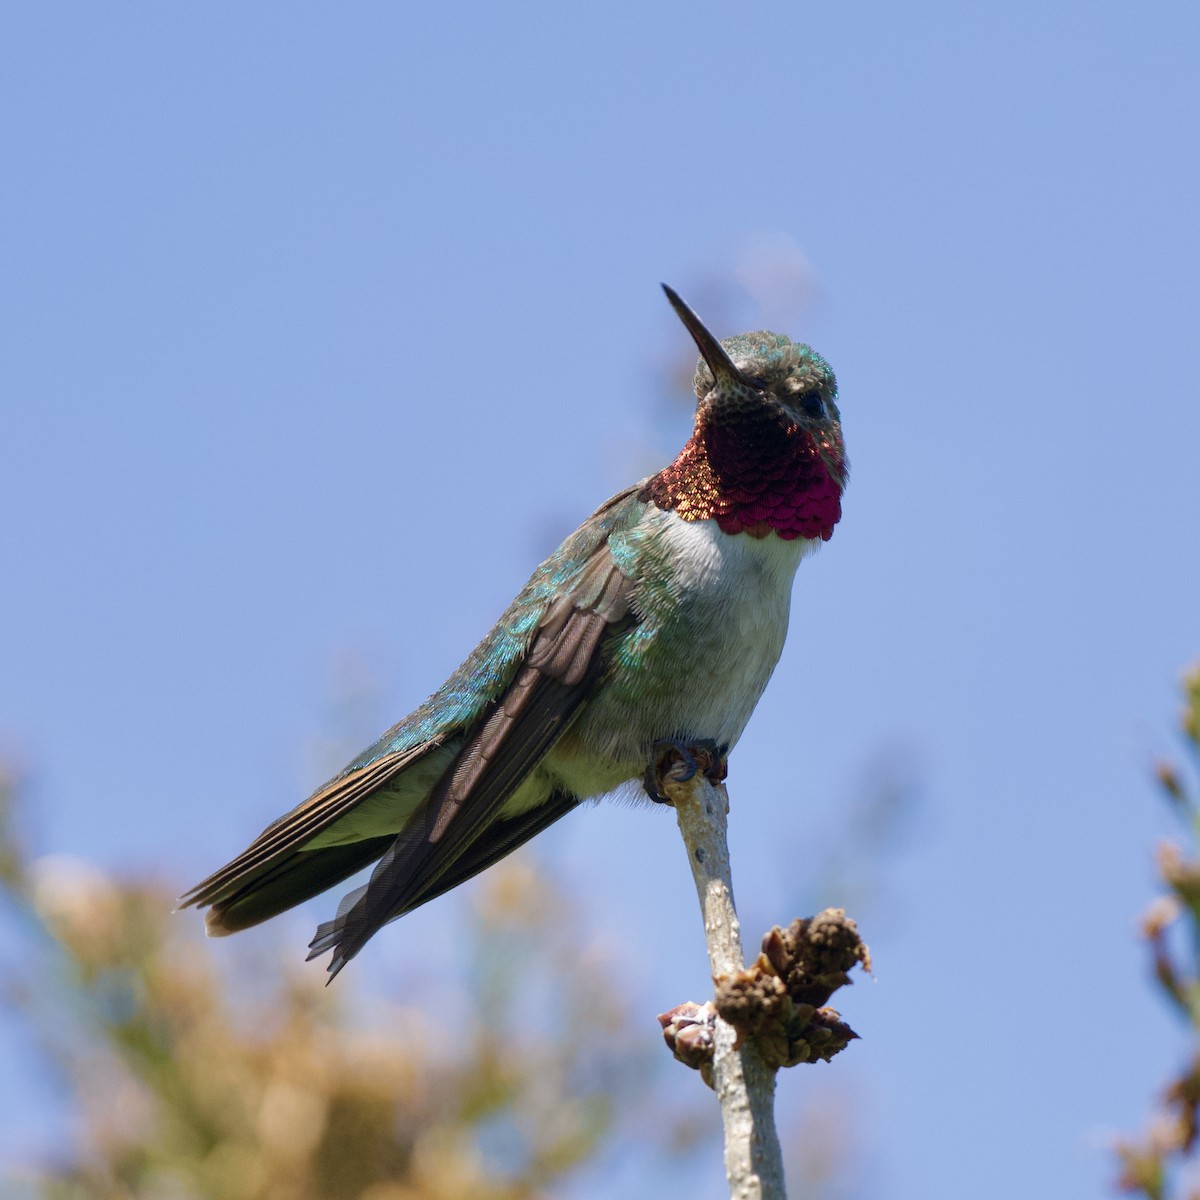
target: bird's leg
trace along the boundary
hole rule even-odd
[[[671,804],[662,788],[663,779],[669,777],[680,782],[687,782],[699,769],[714,785],[723,782],[728,773],[727,758],[728,746],[718,746],[711,738],[686,743],[680,740],[666,740],[655,743],[652,750],[652,757],[643,779],[644,789],[653,802]]]

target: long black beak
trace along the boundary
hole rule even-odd
[[[662,287],[670,303],[693,338],[701,354],[712,371],[718,386],[723,382],[750,386],[749,382],[728,356],[718,340],[714,337],[690,308],[673,289],[664,283]]]

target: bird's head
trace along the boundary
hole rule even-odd
[[[774,417],[812,445],[840,485],[844,483],[846,469],[836,379],[830,365],[808,345],[792,341],[788,336],[760,329],[718,341],[680,297],[664,283],[664,292],[701,352],[692,383],[698,400],[696,427],[742,423],[763,416]]]

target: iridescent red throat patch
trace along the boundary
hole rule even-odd
[[[688,521],[714,519],[724,532],[762,537],[772,532],[789,541],[799,537],[828,540],[841,515],[841,496],[844,465],[841,443],[788,422],[699,424],[674,462],[649,480],[640,496]]]

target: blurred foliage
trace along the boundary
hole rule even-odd
[[[521,858],[487,874],[463,953],[475,990],[460,1017],[435,1026],[419,1012],[396,1008],[364,1019],[359,985],[324,988],[324,973],[280,953],[257,953],[223,973],[194,920],[173,915],[170,890],[152,881],[119,881],[78,860],[34,859],[14,830],[15,779],[0,782],[0,885],[8,905],[29,925],[33,948],[8,975],[7,1001],[30,1025],[73,1094],[74,1132],[49,1163],[25,1171],[24,1193],[54,1198],[209,1197],[233,1200],[518,1200],[549,1194],[603,1152],[620,1131],[621,1113],[637,1110],[655,1040],[631,1031],[602,961],[579,945],[565,900]],[[690,1139],[666,1121],[655,1132],[664,1155],[686,1147]],[[523,974],[527,962],[550,964],[541,980]]]
[[[1200,1158],[1197,1154],[1200,1101],[1200,785],[1200,667],[1196,666],[1184,676],[1185,704],[1179,721],[1191,764],[1187,771],[1164,761],[1156,769],[1158,784],[1186,827],[1187,846],[1167,842],[1159,848],[1157,867],[1166,891],[1151,904],[1143,920],[1142,932],[1152,956],[1155,978],[1161,991],[1187,1027],[1191,1042],[1190,1060],[1167,1086],[1142,1138],[1119,1141],[1116,1148],[1121,1167],[1119,1187],[1152,1200],[1200,1200]]]

